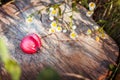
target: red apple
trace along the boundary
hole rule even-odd
[[[24,53],[31,54],[33,54],[37,52],[40,48],[42,44],[41,45],[41,40],[39,36],[37,34],[33,33],[31,34],[30,34],[24,37],[21,42],[20,45],[20,47]]]

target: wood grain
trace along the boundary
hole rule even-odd
[[[28,15],[42,8],[44,8],[44,6],[48,4],[48,5],[52,3],[52,0],[40,1],[24,0],[26,1],[17,0],[15,3],[7,5],[0,7],[0,36],[5,39],[7,45],[11,55],[11,57],[15,59],[20,64],[23,71],[23,73],[21,77],[21,80],[35,80],[37,75],[41,70],[42,69],[47,66],[50,66],[59,72],[61,76],[61,80],[82,80],[83,78],[86,80],[97,80],[101,78],[102,77],[106,79],[108,78],[109,66],[109,64],[116,64],[116,62],[118,55],[118,48],[115,42],[106,34],[106,39],[101,39],[98,43],[94,38],[96,34],[94,34],[91,36],[85,34],[88,28],[89,28],[93,31],[95,30],[93,26],[97,25],[98,26],[92,19],[86,16],[86,11],[87,11],[84,7],[80,6],[79,9],[79,14],[78,12],[74,12],[73,16],[76,26],[77,24],[77,28],[76,32],[78,33],[78,37],[77,40],[73,40],[69,38],[69,31],[66,33],[57,33],[49,35],[47,34],[49,34],[48,29],[49,31],[51,21],[48,19],[49,15],[45,11],[42,13],[42,17],[39,15],[35,15],[34,19],[32,23],[26,23],[26,19]],[[28,55],[23,53],[19,47],[20,41],[25,35],[32,33],[32,32],[36,33],[41,37],[48,35],[47,37],[42,38],[42,41],[43,45],[40,51],[37,53],[33,55]],[[73,13],[68,13],[64,14],[63,22],[61,22],[61,25],[68,25],[64,22],[69,22],[69,16]],[[63,4],[64,5],[61,5],[62,9],[66,12],[70,11],[70,7]],[[3,80],[9,80],[9,78],[3,77],[6,75],[0,74],[2,79]]]

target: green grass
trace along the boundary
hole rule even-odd
[[[120,50],[120,0],[87,0],[90,1],[96,2],[97,7],[93,16],[94,20],[102,27],[103,27],[105,31],[106,31],[108,35],[112,37],[116,42],[119,47]],[[119,70],[120,66],[120,59],[118,59],[117,64],[118,64],[114,70],[113,71],[112,75],[110,76],[110,80],[113,80],[115,78],[116,74]],[[119,72],[118,74],[120,74]]]
[[[96,4],[97,4],[97,9],[96,7],[95,14],[93,16],[94,20],[102,27],[104,27],[104,29],[107,33],[109,35],[115,40],[119,47],[120,47],[120,0],[101,0],[103,1],[99,0]],[[93,0],[95,1],[97,0]]]

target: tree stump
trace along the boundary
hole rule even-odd
[[[116,65],[116,61],[118,57],[118,48],[115,42],[106,34],[105,35],[105,39],[100,38],[100,41],[98,42],[94,39],[96,35],[97,34],[91,33],[93,34],[92,36],[88,35],[86,35],[86,31],[90,28],[93,32],[96,28],[92,26],[99,26],[92,19],[92,18],[86,16],[87,11],[84,7],[80,6],[79,7],[79,12],[74,12],[73,15],[73,19],[77,28],[76,32],[78,33],[78,37],[77,40],[72,40],[69,36],[69,31],[66,33],[56,33],[49,35],[49,30],[51,21],[49,20],[49,16],[47,12],[43,11],[42,15],[35,15],[34,18],[33,22],[29,23],[26,22],[26,20],[27,16],[34,12],[43,8],[47,5],[56,3],[57,0],[56,1],[52,0],[48,0],[44,1],[44,0],[39,1],[35,0],[26,0],[22,1],[20,0],[16,0],[15,2],[11,4],[3,5],[0,9],[0,36],[5,38],[6,43],[8,48],[10,52],[12,58],[16,60],[21,66],[22,70],[21,80],[36,80],[36,77],[38,74],[44,67],[49,66],[53,68],[58,71],[61,76],[61,80],[84,80],[82,79],[89,80],[100,80],[107,79],[109,76],[109,65],[112,64]],[[41,37],[48,35],[47,37],[42,38],[42,42],[43,46],[39,52],[33,55],[24,54],[21,50],[19,46],[21,39],[26,35],[33,32],[36,33]],[[71,9],[70,6],[63,4],[61,6],[65,14],[64,13],[63,24],[61,21],[61,25],[62,24],[68,25],[66,24],[69,20],[69,16],[73,13],[66,13]],[[9,80],[8,76],[5,74],[3,69],[1,66],[1,71],[0,73],[2,80]]]

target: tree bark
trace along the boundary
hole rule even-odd
[[[38,74],[44,67],[49,66],[53,68],[59,72],[61,76],[61,80],[80,80],[84,79],[93,80],[98,80],[107,79],[109,76],[109,65],[112,64],[116,65],[116,61],[118,57],[118,48],[115,42],[106,34],[105,35],[105,39],[100,38],[100,40],[98,43],[95,39],[96,33],[92,33],[91,37],[90,35],[86,35],[86,31],[90,28],[93,32],[95,31],[95,27],[92,26],[98,26],[91,17],[87,17],[86,14],[87,10],[83,7],[79,5],[79,11],[73,13],[73,19],[75,21],[75,25],[77,26],[76,32],[78,33],[78,37],[77,40],[73,40],[69,38],[69,31],[66,33],[58,33],[50,34],[49,36],[49,31],[51,21],[48,19],[49,17],[48,13],[44,11],[42,12],[42,16],[40,15],[35,15],[34,18],[33,22],[27,24],[25,19],[26,19],[28,15],[29,15],[37,10],[39,10],[52,3],[52,0],[40,1],[40,3],[36,0],[27,0],[23,1],[19,0],[12,4],[3,5],[0,9],[0,36],[5,38],[6,43],[8,48],[10,52],[12,58],[16,60],[21,66],[22,70],[22,73],[21,80],[35,80]],[[19,46],[21,39],[26,35],[33,32],[38,34],[42,39],[42,43],[43,45],[39,52],[33,55],[28,55],[22,52]],[[61,4],[62,11],[65,13],[63,19],[63,23],[61,21],[61,25],[66,25],[68,26],[69,18],[69,17],[72,13],[66,13],[70,11],[70,6],[63,4],[62,6]],[[5,77],[6,75],[1,73],[4,72],[1,66],[1,72],[0,72],[2,80],[8,80],[9,76]]]

